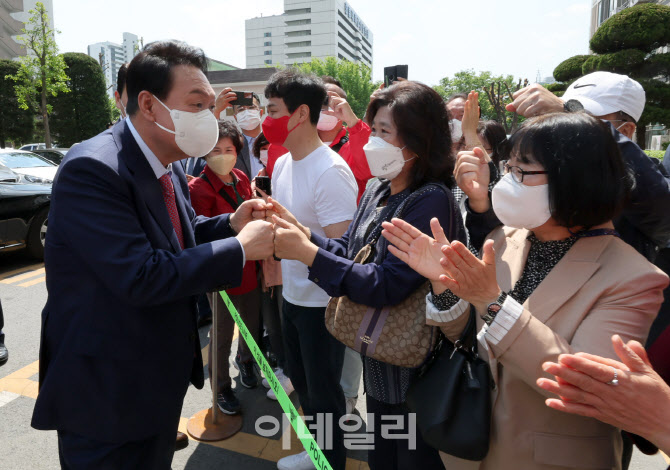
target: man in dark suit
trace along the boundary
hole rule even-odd
[[[77,147],[63,161],[54,182],[45,257],[49,297],[42,315],[42,332],[40,352],[40,388],[31,425],[38,429],[58,431],[60,461],[64,469],[169,469],[175,446],[175,437],[182,404],[189,381],[199,388],[203,386],[203,367],[196,325],[195,295],[203,291],[239,285],[245,260],[265,259],[273,252],[271,224],[253,219],[264,215],[265,204],[249,200],[233,215],[210,218],[196,217],[191,207],[185,175],[177,160],[207,154],[218,136],[216,120],[206,114],[214,108],[215,95],[205,75],[207,60],[202,50],[174,41],[149,44],[128,66],[128,119]]]

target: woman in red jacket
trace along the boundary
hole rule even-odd
[[[241,203],[253,197],[250,183],[244,172],[234,168],[238,153],[243,149],[243,138],[235,124],[228,121],[219,122],[219,139],[216,146],[205,158],[207,164],[200,176],[189,182],[191,201],[196,214],[209,217],[234,212]],[[229,372],[229,358],[235,323],[218,293],[214,295],[207,293],[210,303],[217,302],[218,322],[218,383],[217,400],[220,410],[227,414],[237,414],[240,410],[240,404],[232,390]],[[258,344],[258,338],[260,311],[260,292],[258,287],[255,261],[248,261],[244,267],[241,286],[228,291],[229,296]],[[254,371],[254,363],[252,355],[244,340],[240,339],[234,365],[240,370],[240,383],[247,388],[257,387],[258,380]],[[211,379],[212,349],[210,346],[208,366]]]

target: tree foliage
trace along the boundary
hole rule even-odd
[[[48,101],[50,98],[69,91],[66,83],[68,78],[65,72],[66,65],[62,57],[58,55],[58,49],[55,39],[55,31],[49,27],[49,19],[43,3],[37,1],[35,10],[30,10],[30,19],[17,40],[25,46],[28,55],[21,57],[19,61],[20,67],[16,74],[6,76],[16,82],[15,89],[19,104],[24,109],[28,109],[32,106],[38,107],[42,117],[47,148],[51,147],[51,139],[49,123],[49,118],[52,108]]]
[[[298,65],[297,68],[306,73],[312,73],[318,76],[328,75],[340,81],[344,90],[347,94],[347,100],[358,117],[362,118],[364,115],[370,100],[370,96],[373,92],[381,84],[372,82],[371,69],[364,64],[351,62],[346,60],[339,60],[333,57],[328,57],[324,60],[314,58],[310,63]]]
[[[480,98],[481,118],[484,120],[497,118],[497,114],[493,105],[486,96],[485,89],[489,89],[493,83],[501,83],[503,92],[505,90],[504,83],[511,88],[515,87],[515,78],[511,75],[504,76],[500,75],[494,75],[488,71],[476,72],[472,69],[465,69],[454,74],[453,78],[447,77],[440,80],[440,84],[433,88],[445,99],[451,95],[457,93],[467,93],[473,90],[480,93]]]
[[[588,55],[576,55],[560,63],[554,70],[553,75],[556,80],[560,82],[567,82],[582,76],[582,67],[585,61],[586,61],[592,56]]]
[[[646,52],[636,49],[627,49],[602,55],[592,55],[583,63],[581,76],[597,71],[606,71],[633,76],[638,76],[639,72],[642,67],[647,56]]]
[[[6,78],[7,75],[13,75],[18,73],[20,66],[17,62],[10,60],[0,60],[0,147],[5,148],[6,142],[9,141],[13,142],[15,147],[28,141],[32,138],[34,127],[34,110],[21,108],[18,101],[13,80]]]
[[[110,101],[106,89],[106,82],[102,69],[97,61],[88,55],[81,53],[67,53],[62,55],[63,59],[67,66],[66,72],[69,78],[66,84],[72,93],[58,95],[52,100],[53,108],[53,133],[61,146],[69,147],[76,143],[90,138],[105,130],[111,119]]]
[[[601,25],[595,33],[590,42],[590,49],[599,54],[604,54],[627,49],[638,49],[646,52],[650,52],[658,48],[670,43],[670,8],[663,5],[644,3],[626,9],[612,16]]]

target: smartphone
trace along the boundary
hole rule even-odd
[[[237,106],[253,106],[253,92],[238,91],[234,91],[237,97],[233,104]]]
[[[271,180],[269,176],[256,176],[255,181],[256,187],[265,192],[268,196],[272,196],[271,185]],[[261,194],[257,192],[258,196],[261,196]]]
[[[394,66],[384,67],[384,79],[385,87],[392,86],[393,82],[400,78],[408,79],[408,65],[398,65]]]

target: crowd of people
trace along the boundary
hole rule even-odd
[[[60,464],[64,469],[170,468],[173,452],[186,441],[176,430],[188,383],[202,389],[205,381],[198,330],[208,305],[217,313],[217,346],[209,348],[208,375],[217,377],[217,407],[228,416],[242,412],[228,369],[235,323],[217,291],[226,290],[253,338],[273,361],[276,376],[287,395],[295,391],[305,416],[331,416],[326,425],[312,429],[332,469],[344,470],[347,456],[342,425],[356,411],[362,379],[368,418],[400,417],[399,434],[415,433],[410,440],[395,439],[376,425],[367,461],[371,469],[479,469],[627,468],[633,442],[646,450],[670,450],[670,313],[663,301],[669,278],[661,268],[670,238],[670,175],[664,166],[648,157],[632,139],[646,99],[641,85],[625,75],[597,72],[575,81],[561,99],[537,84],[517,91],[508,109],[528,119],[510,137],[496,121],[481,120],[477,91],[466,90],[445,100],[435,90],[417,81],[401,80],[373,92],[365,116],[357,117],[347,101],[347,90],[333,77],[316,77],[288,67],[271,75],[262,99],[254,92],[250,104],[236,104],[238,94],[226,87],[217,97],[207,79],[206,58],[201,50],[175,40],[149,44],[119,73],[116,99],[123,118],[110,129],[69,151],[55,178],[45,254],[49,297],[42,316],[39,393],[31,425],[58,431]],[[329,331],[324,320],[331,299],[344,298],[379,315],[419,293],[421,306],[408,314],[439,331],[440,343],[458,344],[467,324],[476,323],[479,356],[487,363],[493,385],[490,395],[491,423],[488,454],[479,462],[465,460],[431,445],[412,424],[408,393],[433,362],[412,368],[379,359],[370,348],[346,346]],[[244,388],[266,387],[268,399],[277,399],[267,379],[259,376],[249,346],[240,339],[233,362]],[[307,451],[279,459],[278,469],[315,469]],[[357,325],[368,340],[380,337],[382,326]]]

